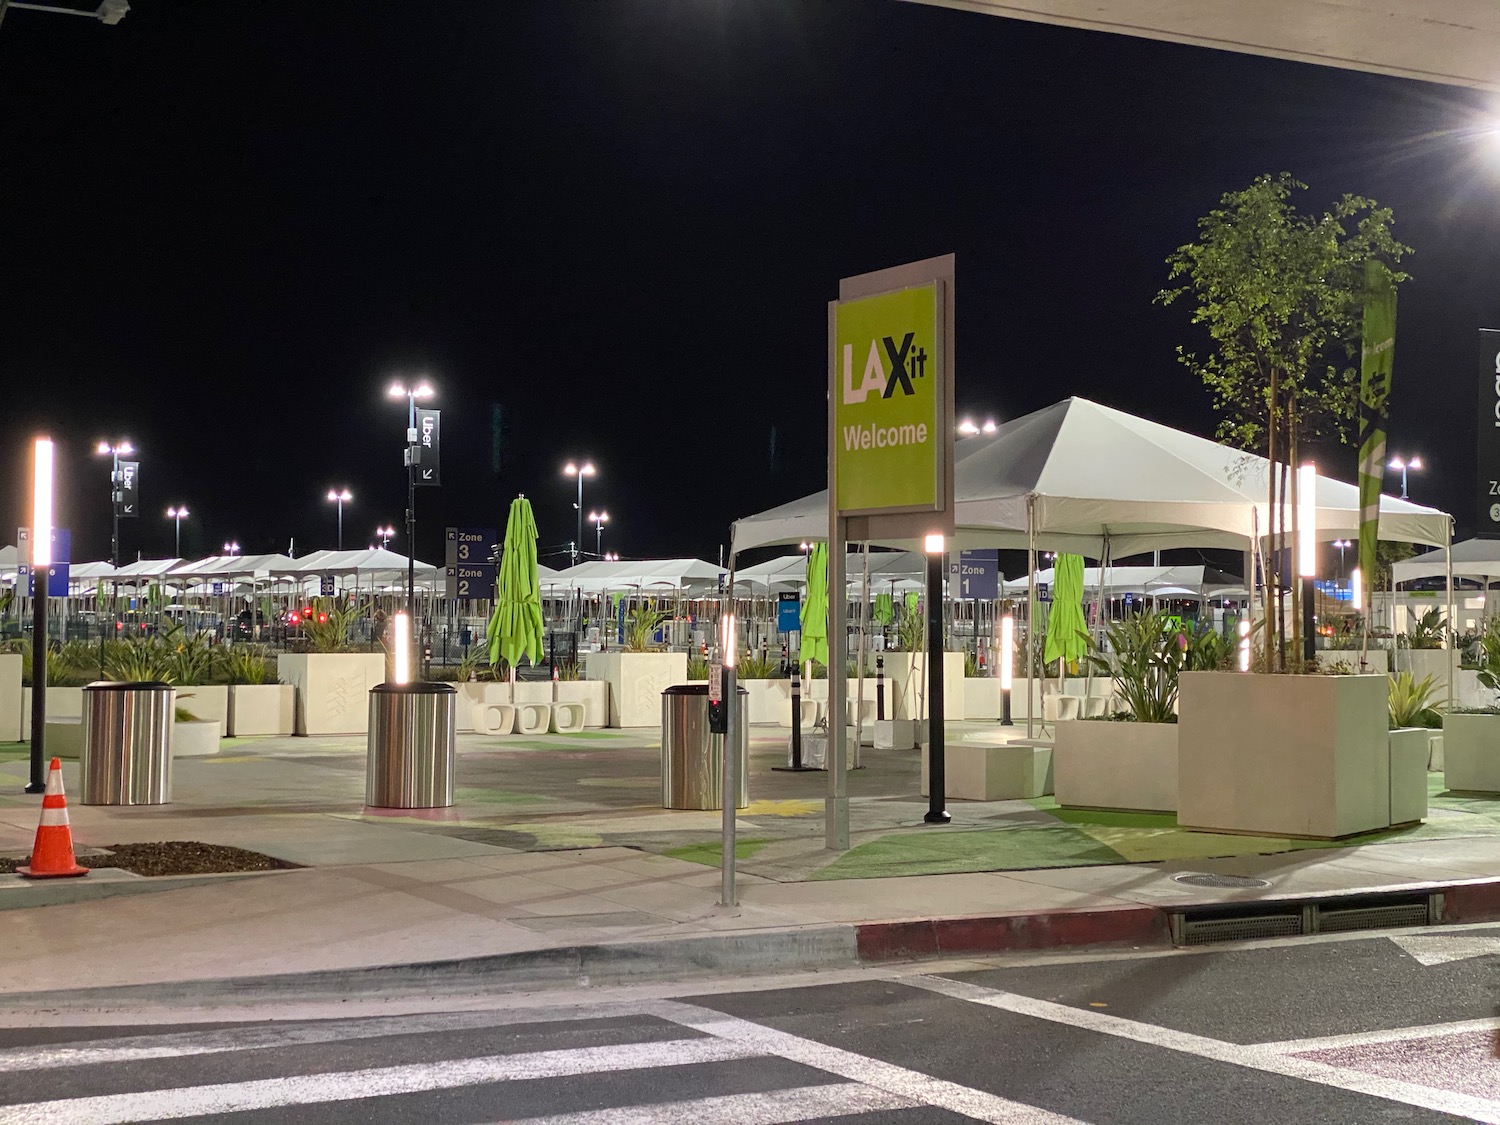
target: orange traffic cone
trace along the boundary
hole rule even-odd
[[[40,822],[30,859],[30,865],[16,869],[22,876],[37,878],[76,876],[86,875],[90,869],[78,865],[75,858],[61,771],[60,759],[54,757],[51,762],[43,802]]]

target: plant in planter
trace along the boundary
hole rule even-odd
[[[1415,621],[1411,629],[1400,640],[1404,647],[1417,650],[1436,650],[1442,648],[1446,629],[1446,623],[1441,610],[1434,608],[1427,611]]]
[[[1130,616],[1111,626],[1107,633],[1109,653],[1090,652],[1087,657],[1095,673],[1112,678],[1127,710],[1112,717],[1123,722],[1059,721],[1053,750],[1054,790],[1060,805],[1174,812],[1177,806],[1178,733],[1176,709],[1181,669],[1194,646],[1191,640],[1185,651],[1177,623],[1158,610]],[[1197,660],[1219,660],[1218,647],[1197,637]]]
[[[1388,698],[1389,724],[1392,730],[1411,728],[1441,728],[1443,715],[1432,705],[1438,693],[1439,684],[1434,676],[1428,674],[1418,681],[1410,671],[1402,671],[1389,677]]]
[[[230,647],[224,656],[222,664],[222,673],[231,686],[275,684],[274,664],[264,646],[240,644]]]
[[[353,624],[362,613],[357,605],[324,599],[320,601],[314,600],[313,611],[302,623],[303,634],[309,650],[315,653],[337,653],[353,651],[350,636]]]
[[[624,652],[639,653],[658,651],[661,647],[655,640],[655,635],[660,626],[667,618],[666,612],[657,608],[654,602],[646,602],[627,616],[624,637]]]
[[[706,681],[709,677],[709,662],[706,657],[698,653],[692,653],[688,655],[687,670],[687,678],[691,681]]]

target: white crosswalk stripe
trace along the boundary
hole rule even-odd
[[[498,1123],[494,1125],[676,1125],[788,1125],[809,1120],[915,1107],[917,1103],[856,1083],[840,1083],[748,1094],[701,1098],[674,1102],[589,1111]]]
[[[525,1053],[211,1085],[87,1097],[4,1107],[1,1119],[9,1125],[40,1125],[65,1121],[72,1125],[110,1125],[381,1097],[497,1082],[593,1074],[623,1070],[686,1065],[752,1057],[754,1050],[724,1040],[704,1038]]]

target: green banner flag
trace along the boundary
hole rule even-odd
[[[1358,481],[1361,511],[1359,539],[1359,558],[1362,605],[1369,606],[1369,593],[1375,572],[1380,497],[1386,458],[1386,430],[1387,404],[1392,380],[1396,315],[1396,289],[1389,270],[1382,262],[1371,260],[1366,267],[1366,296],[1363,320],[1359,431],[1360,444]]]

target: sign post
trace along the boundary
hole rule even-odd
[[[829,453],[829,707],[828,790],[825,805],[825,846],[833,851],[849,849],[846,701],[847,628],[846,545],[849,541],[902,539],[920,541],[953,533],[954,255],[948,255],[840,280],[838,300],[829,305],[828,443]],[[928,713],[929,762],[942,762],[943,720]],[[928,670],[930,684],[942,676],[941,662]]]

